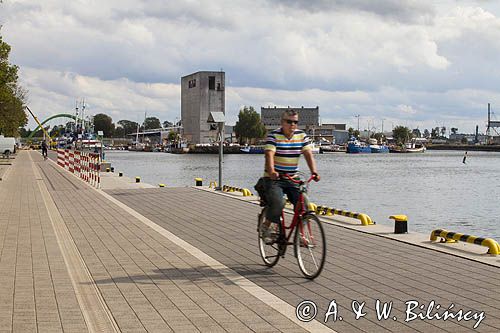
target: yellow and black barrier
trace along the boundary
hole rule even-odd
[[[224,185],[221,189],[225,192],[240,192],[244,195],[242,196],[252,196],[253,194],[248,189],[244,188],[232,187],[233,186]]]
[[[449,240],[454,241],[461,241],[469,243],[488,247],[488,254],[496,255],[500,255],[500,246],[494,239],[488,238],[484,238],[468,235],[452,232],[445,230],[441,229],[437,229],[432,231],[430,238],[431,241],[436,241],[438,237],[442,238],[444,242]]]
[[[369,216],[365,214],[361,213],[351,212],[324,206],[317,206],[316,213],[318,215],[323,215],[327,216],[340,215],[357,219],[361,221],[362,225],[373,225],[375,224]]]
[[[217,182],[215,181],[210,181],[209,188],[210,188],[214,187],[212,188],[217,188]]]

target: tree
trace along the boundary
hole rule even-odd
[[[163,122],[163,128],[166,128],[174,126],[175,125],[171,122],[167,120]]]
[[[417,128],[412,130],[412,134],[413,136],[418,138],[422,137],[421,131]]]
[[[244,106],[240,111],[238,116],[238,120],[235,125],[234,130],[238,139],[239,143],[248,143],[250,140],[264,137],[266,133],[265,127],[261,121],[260,116],[255,110],[252,106]]]
[[[428,129],[425,129],[423,133],[424,138],[429,138],[431,135]]]
[[[374,138],[379,142],[383,142],[384,135],[382,134],[384,133],[379,132],[377,133],[375,133],[371,136]]]
[[[175,132],[171,130],[168,134],[168,137],[167,138],[169,142],[176,142],[178,139],[178,134]]]
[[[124,132],[124,136],[132,133],[136,133],[137,131],[138,123],[136,122],[131,121],[127,120],[121,120],[117,122],[118,125],[123,128]]]
[[[359,138],[360,132],[359,130],[355,130],[351,127],[348,129],[349,137],[353,137],[353,136],[357,138]]]
[[[451,127],[453,128],[450,129],[452,134],[457,134],[458,130],[458,128]]]
[[[145,130],[152,129],[156,129],[161,128],[161,123],[159,119],[155,117],[147,117],[145,120],[143,125]]]
[[[123,127],[119,126],[116,126],[113,135],[114,138],[124,138],[125,136],[125,131]]]
[[[437,138],[439,137],[439,133],[440,131],[439,127],[436,127],[432,129],[431,136],[433,138]]]
[[[59,126],[54,126],[50,132],[49,133],[50,136],[53,137],[62,136],[65,132],[65,126],[63,125],[57,125]]]
[[[444,137],[445,137],[446,131],[446,127],[444,126],[442,126],[440,132],[441,132],[441,136]]]
[[[27,122],[27,116],[24,110],[26,96],[27,92],[22,87],[18,85],[18,67],[9,63],[8,59],[11,48],[9,44],[3,42],[1,34],[0,37],[0,132],[6,136],[19,136],[19,128],[25,126]]]
[[[97,114],[93,117],[94,129],[96,133],[99,131],[103,131],[104,137],[108,137],[108,138],[113,136],[113,134],[115,126],[112,121],[112,118],[105,114],[99,113],[101,114]]]
[[[393,130],[393,137],[396,141],[398,143],[406,143],[412,136],[411,130],[407,127],[401,126],[396,126]]]
[[[27,129],[23,127],[22,126],[19,130],[19,135],[23,138],[25,138],[29,136],[32,132],[29,128]]]

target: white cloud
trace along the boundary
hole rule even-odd
[[[344,0],[282,1],[250,0],[208,2],[204,1],[110,0],[103,1],[14,0],[1,3],[0,21],[4,38],[12,47],[11,61],[21,67],[21,77],[30,91],[30,103],[43,113],[70,111],[76,99],[86,97],[90,111],[109,112],[115,118],[141,119],[145,110],[164,120],[174,120],[180,113],[179,83],[181,76],[200,70],[226,70],[228,118],[235,120],[238,108],[243,105],[269,105],[320,106],[322,120],[353,123],[353,114],[360,114],[367,119],[381,119],[427,125],[445,121],[456,127],[472,128],[486,117],[481,111],[488,102],[499,105],[500,70],[496,61],[500,50],[500,6],[490,1],[395,1]],[[465,125],[455,126],[452,122],[460,122]]]
[[[396,108],[399,113],[404,116],[409,115],[413,115],[417,114],[417,110],[416,110],[412,107],[413,106],[400,104]]]
[[[23,84],[29,89],[29,106],[36,113],[38,118],[45,119],[51,115],[61,113],[74,113],[75,103],[81,104],[81,99],[85,99],[87,115],[91,116],[100,113],[105,113],[111,116],[115,122],[124,119],[139,121],[143,119],[145,111],[148,116],[157,116],[161,121],[168,120],[172,121],[180,115],[180,90],[178,85],[174,84],[152,83],[141,83],[133,82],[127,79],[109,80],[103,80],[93,77],[82,76],[77,74],[25,68],[21,75],[30,79],[24,79]],[[34,122],[30,119],[30,126],[34,127]]]

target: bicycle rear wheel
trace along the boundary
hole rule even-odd
[[[306,278],[313,279],[319,276],[324,266],[326,255],[326,241],[322,225],[319,220],[314,214],[308,213],[302,219],[301,223],[298,224],[296,228],[294,243],[294,249],[298,264],[300,269]]]
[[[266,212],[267,208],[264,208],[258,216],[258,229],[257,227],[258,235],[259,251],[262,259],[267,267],[272,267],[278,263],[280,256],[280,244],[279,239],[271,244],[266,243],[263,238],[261,232],[261,227],[262,223],[266,220]],[[281,235],[281,224],[279,224],[279,231]]]

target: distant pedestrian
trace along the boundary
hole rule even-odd
[[[42,156],[45,158],[43,159],[47,159],[48,155],[48,147],[46,141],[44,141],[46,140],[42,141],[41,146],[42,152]]]
[[[467,150],[464,154],[463,160],[462,163],[465,164],[466,164],[467,152]]]

